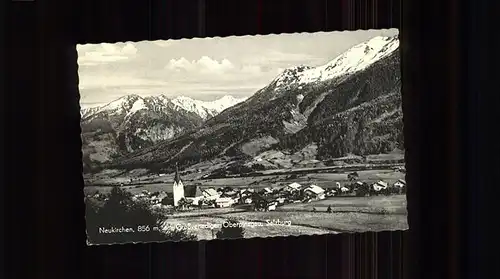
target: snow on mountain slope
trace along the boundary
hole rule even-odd
[[[143,99],[137,99],[132,105],[128,112],[127,113],[125,117],[126,118],[138,111],[142,110],[143,109],[147,109],[147,107]]]
[[[126,118],[141,110],[161,110],[165,107],[171,106],[177,111],[182,110],[196,114],[204,120],[214,116],[228,108],[246,100],[246,98],[235,98],[229,95],[213,101],[202,101],[182,96],[170,99],[163,95],[147,97],[141,97],[135,94],[131,94],[115,100],[105,105],[83,109],[81,111],[82,120],[94,117],[101,114],[107,114],[108,116],[126,114]]]
[[[272,81],[270,85],[262,91],[261,96],[267,101],[275,100],[286,95],[295,94],[291,92],[303,92],[296,96],[298,102],[290,109],[291,118],[283,121],[285,129],[288,133],[296,133],[306,126],[306,122],[309,116],[323,100],[328,93],[328,91],[318,94],[308,94],[311,92],[317,92],[319,90],[312,88],[322,83],[333,81],[330,87],[334,86],[353,74],[363,71],[375,63],[389,56],[399,49],[399,40],[397,36],[387,37],[378,36],[352,47],[326,64],[316,67],[304,66],[300,66],[287,69],[280,75]],[[307,98],[307,104],[301,104]]]
[[[374,63],[387,56],[399,48],[399,40],[397,36],[389,37],[378,36],[357,45],[349,49],[345,52],[326,64],[318,67],[300,66],[287,69],[271,82],[274,86],[274,91],[280,91],[292,87],[299,87],[305,84],[330,80],[339,77],[348,75],[365,69]]]
[[[122,97],[102,106],[81,109],[81,123],[84,154],[87,158],[86,163],[90,166],[95,162],[101,163],[108,162],[117,156],[133,152],[159,142],[173,138],[198,127],[207,119],[216,115],[225,109],[244,100],[227,96],[211,102],[205,102],[185,97],[178,97],[172,100],[163,95],[144,97],[132,94]]]
[[[98,111],[101,108],[97,106],[95,107],[93,107],[81,108],[80,113],[81,113],[81,117],[82,119],[86,118],[91,115]]]
[[[99,110],[95,113],[105,112],[103,111],[111,112],[114,114],[120,114],[124,112],[125,111],[130,111],[134,105],[137,101],[143,101],[141,97],[137,95],[129,95],[120,98],[105,105],[99,108]],[[137,111],[138,107],[136,105],[135,110]]]
[[[231,96],[225,96],[221,98],[214,101],[209,101],[209,102],[197,100],[187,97],[180,96],[170,101],[179,108],[191,112],[195,113],[205,120],[216,115],[224,110],[241,102],[245,100],[246,98],[237,99]]]
[[[298,66],[293,68],[285,69],[275,80],[275,82],[276,90],[285,85],[287,85],[295,83],[299,80],[304,73],[310,72],[315,70],[315,68],[308,66]]]
[[[307,83],[327,80],[344,75],[351,74],[365,69],[375,62],[389,55],[399,47],[399,40],[395,37],[383,37],[379,36],[368,41],[357,45],[351,48],[344,53],[325,65],[307,71],[302,74],[298,82],[302,84]]]

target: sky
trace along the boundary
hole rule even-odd
[[[353,46],[377,36],[391,36],[398,33],[397,29],[387,29],[383,30],[371,30],[283,34],[277,35],[203,38],[172,40],[77,45],[78,55],[80,101],[82,108],[103,105],[126,95],[135,94],[142,96],[164,95],[172,98],[183,96],[204,101],[212,101],[227,95],[237,98],[248,97],[268,84],[285,69],[301,65],[318,66],[327,63]]]

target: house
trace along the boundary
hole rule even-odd
[[[275,211],[277,206],[277,202],[273,201],[271,203],[270,201],[267,205],[267,211]]]
[[[254,189],[244,189],[240,191],[240,195],[243,197],[250,197],[254,195],[255,191]]]
[[[202,196],[198,196],[196,197],[184,197],[191,203],[189,204],[196,205],[201,205],[203,203],[204,197]]]
[[[253,191],[249,191],[248,189],[244,189],[239,192],[241,198],[245,198],[252,197],[254,193]]]
[[[309,187],[304,190],[305,193],[315,199],[325,199],[325,190],[322,188],[318,186],[314,185],[310,185]]]
[[[286,190],[284,191],[293,192],[298,191],[302,188],[301,184],[295,182],[289,185],[284,188]]]
[[[216,206],[222,208],[226,207],[230,207],[234,204],[234,200],[232,198],[226,197],[220,197],[215,200]]]
[[[345,186],[341,186],[340,188],[340,192],[342,193],[346,193],[350,191],[350,188],[349,188]]]
[[[253,202],[252,198],[248,197],[249,198],[245,198],[243,201],[244,204],[251,204]]]
[[[393,186],[397,188],[404,188],[406,185],[406,181],[402,179],[400,179],[396,182],[395,182]]]
[[[256,195],[254,198],[254,205],[255,205],[254,209],[258,211],[271,211],[275,210],[278,204],[278,202],[268,196],[264,196]]]
[[[204,198],[204,196],[199,186],[197,185],[188,185],[190,186],[185,186],[185,198],[189,201],[194,205],[200,205],[200,203]]]
[[[334,197],[337,192],[337,190],[333,189],[327,189],[329,190],[325,191],[325,196],[329,198],[332,197]]]
[[[220,196],[223,197],[229,197],[233,198],[237,196],[237,192],[232,190],[231,191],[227,191],[222,193]]]
[[[342,193],[346,193],[350,191],[350,188],[341,185],[340,182],[336,182],[335,185],[336,183],[335,188],[336,188],[338,192]]]
[[[202,194],[205,198],[206,199],[210,200],[214,200],[220,197],[220,195],[215,189],[211,188],[207,188],[207,189],[202,190]]]
[[[382,181],[378,181],[378,182],[372,185],[374,191],[379,191],[384,190],[388,188],[388,184],[386,182]]]
[[[271,194],[273,192],[271,188],[267,187],[265,188],[261,191],[265,194]]]

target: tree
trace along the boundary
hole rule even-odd
[[[219,239],[236,239],[243,238],[244,236],[245,231],[240,222],[236,220],[232,219],[227,219],[223,224],[221,228],[216,234],[216,238]]]
[[[359,179],[359,174],[356,172],[351,172],[353,173],[349,173],[348,176],[348,180],[350,181],[354,181],[358,179]]]
[[[355,188],[356,196],[361,197],[363,197],[369,194],[370,190],[368,184],[364,183],[363,184],[358,186]]]
[[[162,241],[196,240],[196,236],[188,233],[187,230],[178,230],[164,231],[163,226],[166,217],[162,214],[153,212],[147,203],[138,201],[133,201],[129,192],[125,191],[119,187],[114,187],[108,196],[107,200],[101,207],[95,202],[87,200],[86,205],[87,235],[89,242],[99,244]],[[117,232],[116,229],[126,229],[122,232]]]
[[[261,210],[265,210],[267,207],[267,202],[261,195],[257,193],[253,193],[252,198],[252,202],[254,209],[255,210],[259,211]]]
[[[167,205],[172,205],[174,204],[174,200],[172,196],[171,195],[167,195],[166,197],[162,199],[161,204],[164,205],[169,206]]]
[[[165,232],[166,238],[170,241],[195,241],[197,240],[197,236],[188,232],[187,228],[175,228],[177,229],[167,231]]]
[[[191,203],[184,197],[182,198],[178,201],[178,208],[183,208],[189,205]]]

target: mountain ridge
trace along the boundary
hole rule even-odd
[[[82,143],[84,167],[106,163],[126,154],[151,145],[163,140],[167,140],[198,127],[207,119],[214,116],[235,103],[240,102],[244,99],[237,99],[231,96],[226,96],[211,102],[205,102],[186,97],[171,99],[163,95],[143,97],[133,93],[114,100],[104,105],[81,110]]]
[[[404,149],[402,134],[402,124],[399,43],[398,36],[392,37],[377,37],[355,46],[324,65],[313,67],[299,66],[294,69],[287,69],[267,86],[259,90],[250,98],[229,108],[209,119],[195,131],[190,132],[127,155],[108,167],[128,168],[141,167],[170,168],[174,161],[186,167],[210,160],[225,158],[228,165],[237,164],[247,167],[274,168],[294,165],[296,153],[308,149],[310,160],[327,160],[352,154],[364,155],[381,153]],[[274,157],[267,161],[266,156]]]
[[[173,98],[169,98],[162,94],[154,96],[141,97],[137,94],[128,94],[105,104],[81,109],[81,115],[83,121],[95,114],[101,112],[123,108],[123,104],[128,104],[146,100],[152,101],[154,100],[166,103],[170,102],[178,107],[178,109],[184,109],[184,110],[197,113],[202,118],[207,119],[208,117],[212,117],[227,108],[243,101],[248,98],[236,98],[230,95],[226,95],[218,99],[211,101],[203,101],[184,96],[180,96]]]

